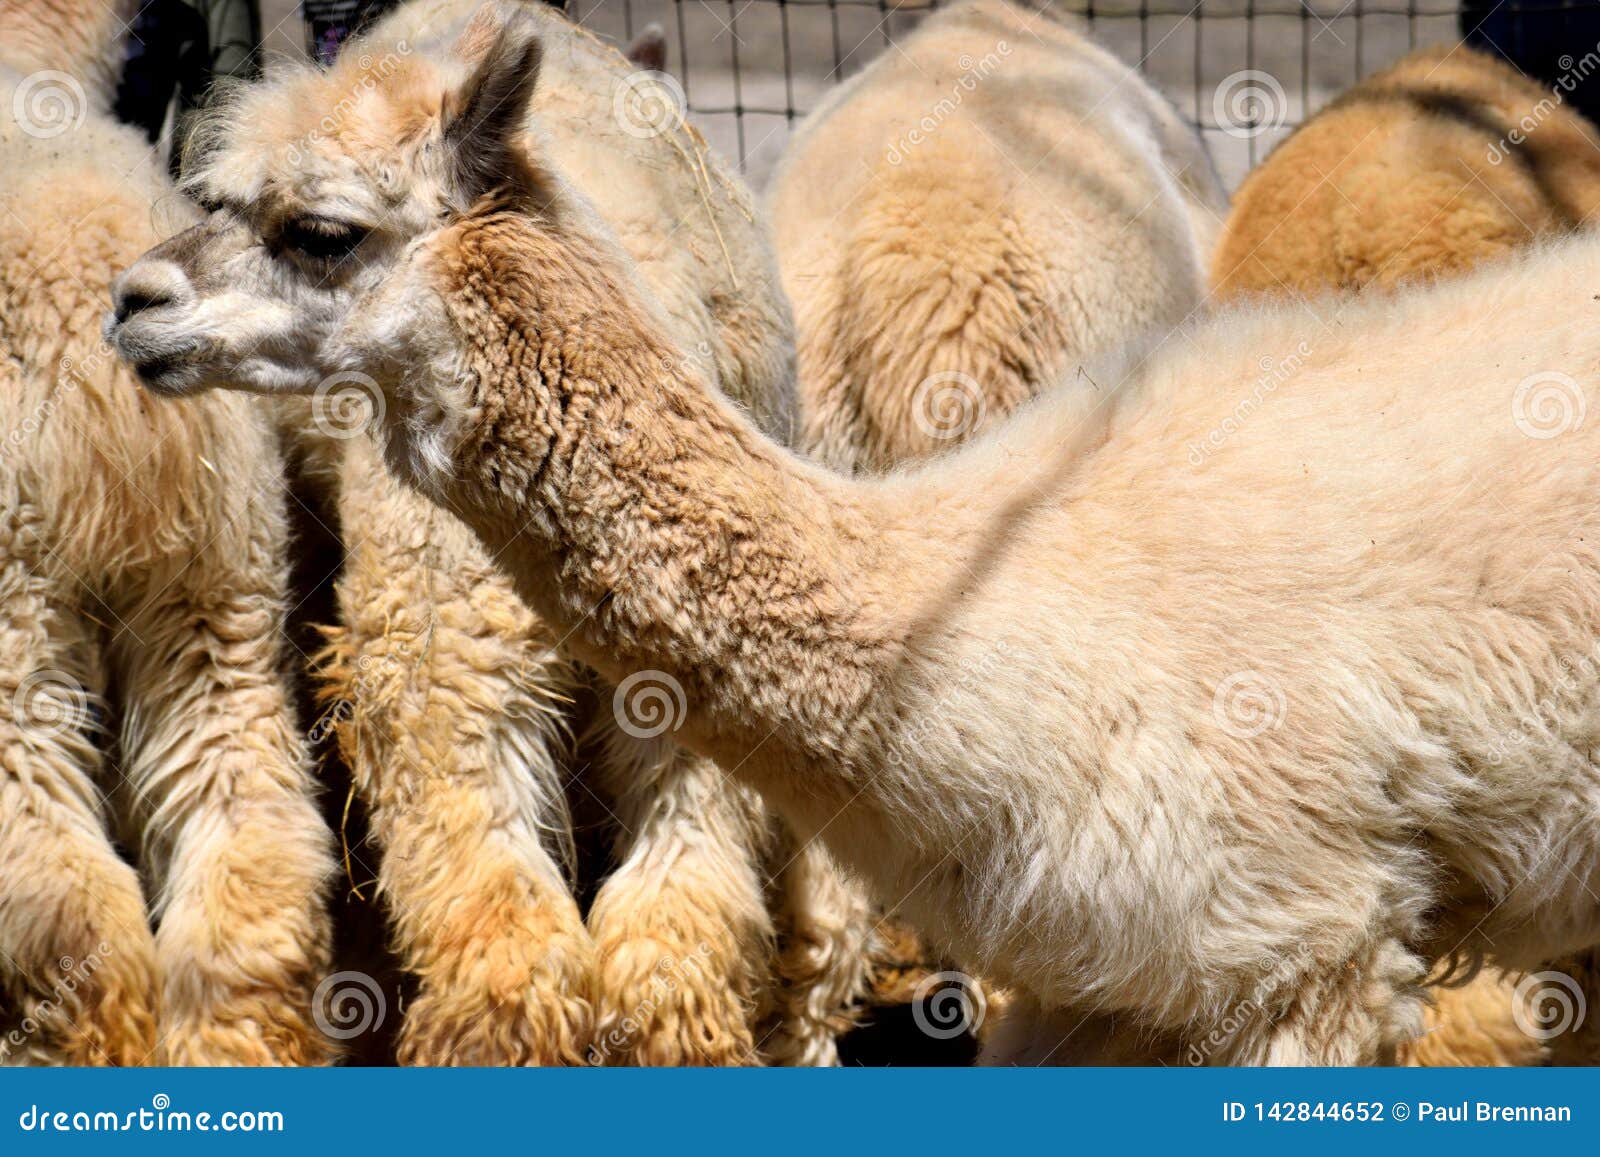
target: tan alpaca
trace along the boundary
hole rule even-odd
[[[571,719],[575,675],[554,650],[560,637],[528,611],[469,531],[385,475],[369,440],[356,436],[312,453],[335,497],[349,553],[339,593],[342,627],[333,635],[325,698],[380,844],[379,885],[395,914],[400,952],[422,985],[402,1027],[398,1054],[404,1063],[510,1064],[584,1061],[746,1063],[784,1038],[759,1041],[755,1030],[766,995],[772,932],[760,867],[770,826],[753,797],[705,759],[685,759],[668,742],[639,742],[618,730],[611,686],[600,692],[594,767],[570,762],[569,749],[589,721]],[[550,77],[530,123],[630,251],[688,357],[747,405],[765,430],[785,438],[792,423],[792,340],[767,241],[744,192],[657,94],[632,90],[633,72],[620,56],[540,6],[529,7],[548,44]],[[465,70],[448,52],[476,5],[449,0],[406,5],[350,48],[329,73],[291,69],[238,98],[252,128],[236,141],[275,163],[286,188],[308,189],[337,172],[349,144],[414,116],[438,68]],[[603,884],[585,928],[570,888],[570,793],[600,801],[613,826],[617,870]],[[373,254],[417,227],[403,204],[374,208]],[[303,255],[297,267],[327,280],[314,308],[335,308],[359,281]],[[333,378],[329,406],[361,383]],[[218,283],[247,284],[235,269],[216,267]],[[229,332],[244,351],[268,334]],[[465,37],[462,55],[482,54],[489,42]],[[320,422],[308,416],[297,423],[314,438]],[[240,372],[277,373],[257,359]],[[166,292],[160,267],[147,288]]]
[[[840,468],[880,469],[940,451],[1077,369],[1084,354],[1114,346],[1138,329],[1175,326],[1199,303],[1212,244],[1228,204],[1197,136],[1137,74],[1068,25],[997,0],[975,0],[939,13],[899,46],[834,91],[800,128],[775,176],[771,204],[785,287],[795,305],[806,448]]]
[[[1560,96],[1486,54],[1461,46],[1423,49],[1351,89],[1291,135],[1243,182],[1216,254],[1213,276],[1219,295],[1261,291],[1316,293],[1328,288],[1387,287],[1420,277],[1464,272],[1486,258],[1509,254],[1532,240],[1591,220],[1600,206],[1600,135],[1580,114],[1560,104]]]
[[[941,12],[838,89],[801,126],[778,168],[770,195],[780,267],[795,312],[804,448],[843,471],[892,467],[951,448],[1062,379],[1086,393],[1096,387],[1076,372],[1083,358],[1149,327],[1176,325],[1200,304],[1211,247],[1227,205],[1199,139],[1137,74],[1067,25],[996,0],[976,0]]]
[[[42,4],[0,1],[0,346],[0,923],[0,1062],[90,1064],[306,1064],[327,1060],[332,1050],[314,1023],[313,990],[327,972],[330,935],[324,897],[334,860],[281,671],[287,537],[280,463],[271,429],[248,399],[222,394],[168,408],[150,406],[98,336],[112,275],[155,241],[153,214],[193,221],[139,134],[116,124],[108,110],[128,7],[89,1]],[[113,831],[139,853],[140,875],[117,855]]]
[[[1233,314],[1172,341],[1129,373],[1098,367],[1119,396],[1089,421],[1079,394],[1064,390],[952,456],[886,479],[847,479],[779,448],[686,362],[614,243],[539,153],[486,121],[465,141],[447,99],[463,81],[441,74],[412,120],[359,156],[407,171],[405,213],[422,224],[382,285],[353,301],[304,354],[301,376],[359,367],[384,385],[388,464],[471,524],[577,656],[614,680],[644,666],[669,671],[686,690],[685,743],[739,775],[826,842],[943,946],[1048,1007],[1099,1007],[1152,1031],[1208,1040],[1210,1061],[1359,1063],[1383,1059],[1420,1027],[1423,977],[1451,953],[1529,969],[1600,943],[1595,885],[1600,787],[1586,756],[1600,720],[1599,423],[1577,421],[1578,403],[1600,387],[1592,286],[1600,282],[1600,244],[1585,241],[1389,301],[1325,303],[1337,326],[1302,306]],[[538,59],[530,29],[510,26],[468,85],[491,85],[519,117]],[[151,389],[180,395],[221,382],[206,350],[143,366]],[[128,319],[115,335],[125,354],[192,334],[191,313]],[[1293,366],[1197,465],[1190,451],[1260,383],[1264,356]],[[253,151],[223,151],[204,179],[224,199],[267,171]],[[222,233],[255,234],[226,210],[197,233],[214,258]],[[1245,1001],[1263,1011],[1211,1043]],[[1596,976],[1572,963],[1593,1002]]]
[[[1587,219],[1600,200],[1600,143],[1580,116],[1556,105],[1549,92],[1499,61],[1468,48],[1424,49],[1350,90],[1301,129],[1248,177],[1228,221],[1216,261],[1217,296],[1225,298],[1249,292],[1310,293],[1343,287],[1391,288],[1400,282],[1460,272]],[[1534,1022],[1512,978],[1482,976],[1463,988],[1441,988],[1426,1015],[1427,1032],[1403,1053],[1409,1062],[1429,1065],[1536,1064],[1544,1057],[1541,1042],[1517,1026]],[[1520,147],[1509,143],[1510,132],[1527,118],[1537,125]]]

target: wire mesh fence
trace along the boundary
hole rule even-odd
[[[1082,13],[1100,42],[1143,71],[1204,134],[1224,179],[1231,185],[1298,123],[1347,86],[1421,45],[1459,42],[1462,12],[1455,0],[1056,0],[1056,10]],[[770,171],[793,125],[833,87],[912,30],[941,0],[568,0],[568,13],[601,35],[627,42],[651,22],[661,24],[669,41],[669,69],[682,86],[690,109],[712,143],[734,158],[758,184]],[[1519,13],[1536,9],[1552,20],[1567,20],[1586,0],[1514,0]]]
[[[1017,0],[1085,16],[1097,39],[1143,72],[1201,131],[1223,177],[1230,186],[1301,121],[1350,85],[1422,45],[1459,43],[1465,29],[1475,29],[1475,43],[1551,80],[1571,67],[1573,56],[1600,63],[1600,0]],[[567,13],[604,37],[626,44],[651,23],[661,24],[668,42],[668,70],[682,86],[691,114],[715,147],[737,161],[754,184],[765,181],[795,124],[833,87],[891,47],[945,0],[564,0]],[[300,0],[261,0],[267,54],[304,55]],[[1578,101],[1594,115],[1597,101]]]

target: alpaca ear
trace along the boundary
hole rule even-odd
[[[455,112],[448,113],[443,135],[461,185],[473,199],[515,178],[518,170],[514,155],[515,138],[521,133],[536,84],[543,52],[533,18],[522,13],[513,14],[496,30],[483,22],[483,9],[458,40],[455,52],[464,58],[478,62],[454,102]]]

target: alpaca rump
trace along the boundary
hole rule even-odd
[[[817,1039],[827,1026],[788,1020],[758,1046],[757,1025],[771,985],[772,924],[762,880],[771,827],[753,796],[705,763],[627,732],[626,703],[605,691],[595,719],[574,718],[569,705],[578,675],[554,649],[561,637],[525,608],[492,557],[457,520],[388,477],[362,429],[374,398],[355,396],[348,428],[326,429],[362,380],[328,375],[320,402],[287,419],[312,446],[313,477],[334,494],[349,552],[339,591],[341,622],[331,633],[322,693],[380,844],[379,885],[395,915],[397,949],[421,984],[398,1038],[402,1062],[428,1064],[576,1063],[583,1061],[736,1063],[795,1054],[789,1038]],[[696,363],[773,435],[787,439],[793,423],[791,324],[772,269],[771,246],[743,188],[620,56],[543,6],[524,6],[519,17],[538,29],[546,83],[524,121],[492,125],[548,152],[571,183],[590,192],[597,226],[617,237],[679,346],[674,356]],[[322,247],[339,242],[304,201],[318,181],[364,205],[360,251],[338,261],[296,252],[285,258],[318,283],[318,308],[336,309],[360,281],[359,262],[391,260],[430,190],[385,184],[402,178],[369,145],[424,126],[446,90],[462,109],[493,108],[505,94],[454,89],[496,46],[471,2],[427,0],[402,7],[354,44],[328,72],[291,68],[237,94],[196,131],[193,156],[203,181],[229,180],[234,206],[268,193],[302,214]],[[139,275],[155,281],[194,261],[193,295],[202,299],[224,286],[255,293],[277,270],[241,267],[223,218],[213,218],[209,235],[178,239]],[[585,923],[573,895],[569,791],[605,800],[614,862]],[[282,343],[222,319],[211,333],[219,353]],[[599,729],[594,766],[573,766],[574,740]],[[699,966],[663,985],[662,962],[693,958]],[[238,157],[270,163],[271,180],[257,185]],[[322,322],[295,317],[295,343]],[[268,376],[284,370],[253,358],[245,367]],[[203,299],[193,320],[211,325]],[[436,143],[464,158],[456,139]]]
[[[1556,959],[1586,960],[1600,933],[1594,894],[1600,788],[1587,756],[1600,723],[1599,426],[1552,413],[1548,395],[1586,396],[1600,385],[1593,285],[1600,280],[1600,244],[1587,240],[1388,300],[1347,303],[1336,328],[1303,305],[1231,313],[1103,374],[1116,396],[1087,421],[1077,393],[1061,391],[957,453],[885,479],[850,479],[798,458],[762,434],[679,349],[610,235],[522,142],[486,134],[471,165],[392,145],[383,158],[438,183],[405,256],[374,276],[261,388],[307,388],[329,366],[369,373],[383,388],[386,462],[473,527],[572,653],[614,681],[643,668],[669,672],[684,692],[683,744],[733,771],[905,909],[939,945],[1047,1010],[1094,1006],[1155,1036],[1207,1042],[1212,1063],[1365,1063],[1387,1058],[1420,1028],[1423,978],[1446,957],[1529,970]],[[1293,353],[1296,369],[1198,465],[1186,453],[1260,378],[1260,359]],[[221,383],[204,354],[144,368],[147,386],[173,396]],[[500,92],[527,73],[533,32],[513,21],[484,65]],[[181,314],[115,332],[120,350],[188,332]],[[435,101],[422,136],[441,140],[459,114]],[[1247,1001],[1264,1012],[1217,1031]],[[1578,983],[1595,994],[1593,970],[1573,963]]]
[[[1223,298],[1251,292],[1318,293],[1328,288],[1391,287],[1405,280],[1463,272],[1487,258],[1508,254],[1537,238],[1583,225],[1600,209],[1600,134],[1555,93],[1488,55],[1460,46],[1422,49],[1351,89],[1294,132],[1241,185],[1214,261],[1214,288]]]
[[[0,559],[0,1061],[8,1063],[131,1064],[307,1064],[331,1058],[311,1002],[330,958],[325,890],[334,861],[282,672],[287,538],[281,467],[273,434],[253,401],[222,394],[167,408],[150,407],[97,334],[113,273],[155,242],[153,216],[191,218],[138,134],[115,123],[108,110],[124,12],[100,3],[38,5],[0,2],[0,194],[10,219],[0,238]],[[119,856],[113,838],[138,851],[138,873]]]
[[[1600,196],[1600,162],[1593,157],[1592,130],[1577,114],[1559,107],[1551,93],[1491,57],[1460,48],[1418,52],[1353,89],[1299,131],[1248,178],[1227,224],[1217,260],[1218,294],[1318,292],[1346,287],[1391,287],[1403,281],[1454,274],[1585,220]],[[1402,1060],[1426,1065],[1535,1064],[1545,1055],[1540,1039],[1517,1026],[1532,1023],[1525,997],[1510,979],[1487,974],[1460,988],[1440,988],[1425,1015],[1426,1033],[1402,1050]],[[1538,126],[1519,147],[1505,139],[1525,117],[1538,117]]]
[[[1201,303],[1205,267],[1227,203],[1199,140],[1143,79],[1067,24],[994,0],[979,0],[942,11],[840,88],[801,126],[777,171],[770,194],[779,261],[796,320],[803,449],[844,472],[895,467],[952,447],[1057,383],[1091,393],[1090,379],[1071,375],[1083,359],[1151,327],[1179,323]],[[907,999],[919,970],[906,971],[906,934],[892,929],[884,995]],[[923,127],[931,107],[937,125]]]
[[[1178,325],[1199,303],[1212,246],[1228,204],[1196,135],[1141,77],[1066,23],[995,0],[974,0],[937,13],[904,42],[835,90],[802,125],[775,175],[770,199],[784,285],[795,308],[804,447],[837,468],[878,470],[943,449],[1059,381],[1085,356],[1114,346],[1139,329]]]

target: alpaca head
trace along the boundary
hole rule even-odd
[[[413,251],[450,224],[508,198],[539,204],[553,189],[523,150],[523,129],[541,55],[532,20],[513,11],[508,17],[487,3],[447,51],[425,54],[402,43],[381,57],[358,42],[326,73],[306,67],[243,89],[208,115],[195,133],[188,187],[211,211],[202,223],[153,248],[115,282],[106,336],[153,391],[174,396],[225,385],[260,392],[309,392],[342,368],[334,354],[340,330],[374,298]]]

